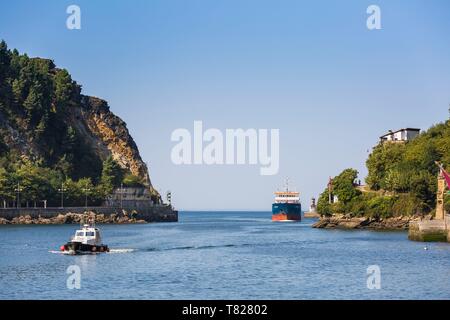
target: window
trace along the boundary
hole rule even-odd
[[[77,232],[76,236],[79,237],[83,237],[84,236],[84,232]]]

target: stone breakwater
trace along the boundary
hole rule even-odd
[[[432,216],[418,217],[420,216],[403,216],[387,218],[354,217],[347,215],[339,215],[337,214],[330,217],[321,217],[313,226],[314,228],[335,229],[361,229],[384,230],[407,230],[412,222],[423,220],[432,220]]]
[[[0,224],[65,224],[69,224],[74,223],[78,224],[81,222],[84,215],[77,213],[68,213],[66,214],[59,214],[58,216],[49,218],[37,217],[39,218],[33,218],[29,215],[22,216],[16,217],[10,220],[4,218],[0,218]],[[107,216],[103,214],[95,214],[95,219],[96,223],[115,223],[119,224],[132,223],[147,223],[146,221],[141,219],[131,218],[126,215],[121,216],[114,214]]]
[[[94,210],[75,209],[73,210],[67,209],[59,209],[55,208],[43,209],[26,208],[22,209],[0,209],[0,224],[24,224],[28,225],[35,224],[79,224],[85,215],[95,216],[96,223],[103,224],[128,224],[137,223],[160,222],[174,222],[178,221],[178,212],[167,206],[156,206],[152,208],[139,210],[129,209],[99,208]]]
[[[444,219],[428,220],[424,220],[412,222],[410,225],[408,237],[410,240],[417,241],[434,242],[432,241],[441,242],[450,242],[450,214],[445,214]]]

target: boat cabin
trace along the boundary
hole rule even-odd
[[[75,234],[70,241],[75,242],[79,242],[83,244],[95,245],[99,245],[102,243],[99,229],[94,227],[87,224],[83,225],[82,229],[77,230]]]

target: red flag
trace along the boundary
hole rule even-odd
[[[450,175],[442,168],[441,170],[442,174],[444,177],[446,181],[447,186],[450,190]]]
[[[443,165],[440,164],[436,162],[439,167],[441,171],[441,173],[445,179],[446,183],[448,188],[450,189],[450,175],[444,170]]]

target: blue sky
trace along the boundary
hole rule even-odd
[[[17,1],[0,3],[0,38],[5,39],[10,47],[33,56],[52,58],[58,66],[67,68],[75,80],[83,85],[83,93],[106,99],[114,112],[126,121],[144,159],[149,165],[152,182],[162,192],[172,190],[174,204],[178,209],[270,210],[273,193],[288,175],[299,192],[305,209],[309,204],[309,199],[322,191],[328,178],[349,167],[359,169],[362,180],[366,173],[364,162],[379,136],[389,129],[408,127],[426,128],[447,118],[450,99],[450,4],[447,0],[413,1],[392,0],[386,1],[322,1],[207,0],[101,1]],[[259,166],[176,166],[171,162],[170,152],[174,144],[170,139],[171,132],[179,127],[193,130],[193,120],[202,120],[205,128],[280,128],[280,168],[278,176],[259,176]],[[72,4],[80,5],[82,15],[82,30],[66,29],[66,8]],[[366,26],[367,8],[372,3],[381,7],[382,30],[369,31]]]

